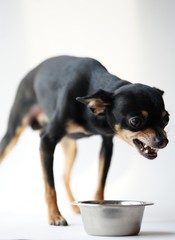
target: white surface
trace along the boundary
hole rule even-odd
[[[25,240],[57,240],[55,239],[64,240],[91,240],[96,240],[100,239],[105,240],[113,239],[124,240],[123,237],[107,237],[91,236],[86,233],[84,229],[82,221],[80,216],[74,215],[69,215],[69,226],[64,227],[48,226],[44,220],[42,215],[29,215],[31,214],[26,215],[10,214],[12,215],[6,214],[1,215],[0,224],[1,228],[0,233],[0,239],[5,240],[21,239]],[[169,221],[165,222],[157,221],[146,221],[145,222],[143,218],[142,226],[139,235],[135,236],[128,236],[124,237],[126,240],[131,239],[150,240],[154,239],[156,240],[165,239],[163,240],[175,239],[175,221]]]
[[[148,208],[145,213],[145,222],[142,233],[139,237],[145,239],[162,239],[174,238],[173,232],[175,228],[175,193],[174,188],[175,176],[174,172],[175,166],[174,155],[175,137],[174,139],[175,123],[174,88],[175,70],[174,66],[175,58],[175,33],[174,29],[175,15],[175,0],[169,0],[55,0],[1,0],[0,5],[0,113],[1,118],[0,127],[0,137],[4,134],[9,113],[17,87],[22,77],[33,67],[41,61],[48,57],[63,54],[94,57],[98,59],[113,73],[124,79],[134,82],[139,82],[160,88],[166,92],[164,97],[167,109],[170,113],[170,122],[168,126],[168,135],[170,142],[166,148],[160,151],[157,160],[151,161],[143,158],[132,148],[116,138],[114,142],[114,150],[113,159],[107,181],[105,195],[106,199],[132,199],[155,202],[153,208]],[[62,149],[58,146],[56,150],[54,168],[59,207],[72,226],[65,228],[58,228],[50,227],[46,224],[47,218],[38,148],[39,142],[38,132],[34,133],[28,128],[22,135],[18,143],[0,166],[0,239],[25,238],[41,239],[41,235],[47,239],[93,239],[92,237],[87,236],[82,227],[80,218],[69,213],[69,205],[65,192],[62,179],[64,167],[64,160]],[[73,170],[71,183],[76,200],[84,200],[93,198],[97,182],[98,155],[101,141],[98,136],[78,141],[78,156]]]

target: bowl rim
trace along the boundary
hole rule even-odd
[[[74,201],[70,203],[73,205],[81,206],[85,206],[102,207],[136,207],[147,206],[154,205],[154,203],[149,201],[130,200],[87,200],[85,201]]]

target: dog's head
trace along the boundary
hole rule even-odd
[[[162,96],[164,91],[141,84],[129,84],[121,87],[112,93],[101,90],[94,94],[90,96],[82,97],[76,99],[88,105],[92,112],[96,115],[104,115],[115,134],[122,138],[126,142],[136,147],[140,154],[149,159],[153,159],[157,157],[158,150],[164,148],[168,143],[167,135],[165,131],[165,128],[168,123],[169,119],[169,114],[165,109],[164,102]]]

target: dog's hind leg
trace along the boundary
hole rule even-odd
[[[28,116],[25,116],[22,120],[20,124],[15,128],[12,129],[8,128],[7,132],[4,136],[0,143],[0,162],[2,161],[13,147],[14,146],[15,146],[21,134],[25,128],[28,124],[29,123],[29,119]]]
[[[104,190],[107,176],[111,161],[113,146],[112,137],[101,137],[103,138],[102,142],[101,151],[100,149],[99,166],[98,179],[97,190],[95,195],[95,199],[98,200],[103,200],[104,198]]]
[[[19,86],[18,89],[15,99],[14,103],[11,110],[8,122],[7,130],[4,136],[0,142],[0,163],[8,153],[17,142],[18,139],[20,135],[24,129],[29,123],[30,119],[29,115],[29,111],[32,105],[36,103],[36,97],[33,89],[33,85],[34,71],[31,71],[22,81]]]
[[[65,168],[64,178],[65,186],[70,203],[71,201],[72,203],[75,199],[72,193],[70,185],[70,180],[72,168],[75,160],[77,151],[76,140],[65,137],[61,142],[62,144],[65,155],[65,161],[66,159]],[[79,213],[80,211],[79,207],[72,205],[74,212]]]

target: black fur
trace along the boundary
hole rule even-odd
[[[2,157],[8,145],[16,133],[16,129],[21,125],[25,116],[28,116],[28,123],[34,129],[41,129],[41,142],[40,147],[42,163],[44,173],[47,199],[50,214],[49,217],[50,224],[61,225],[67,225],[66,220],[61,216],[56,203],[56,195],[54,186],[53,165],[53,156],[56,144],[61,141],[64,136],[75,139],[95,135],[101,135],[103,140],[100,154],[101,158],[104,162],[104,167],[102,175],[102,188],[104,189],[106,179],[112,155],[112,151],[113,145],[112,140],[115,135],[119,135],[122,139],[136,147],[142,155],[149,159],[154,159],[157,155],[157,149],[164,148],[168,142],[164,129],[168,122],[169,118],[162,99],[163,91],[141,84],[133,84],[127,81],[122,80],[114,75],[110,74],[104,66],[96,60],[89,58],[82,58],[67,56],[61,56],[48,59],[42,63],[29,73],[22,81],[19,87],[15,101],[11,111],[7,131],[0,144],[0,156]],[[41,122],[38,117],[41,113],[46,115],[47,120]],[[74,131],[70,131],[68,125],[73,123]],[[78,125],[83,130],[79,130]]]

